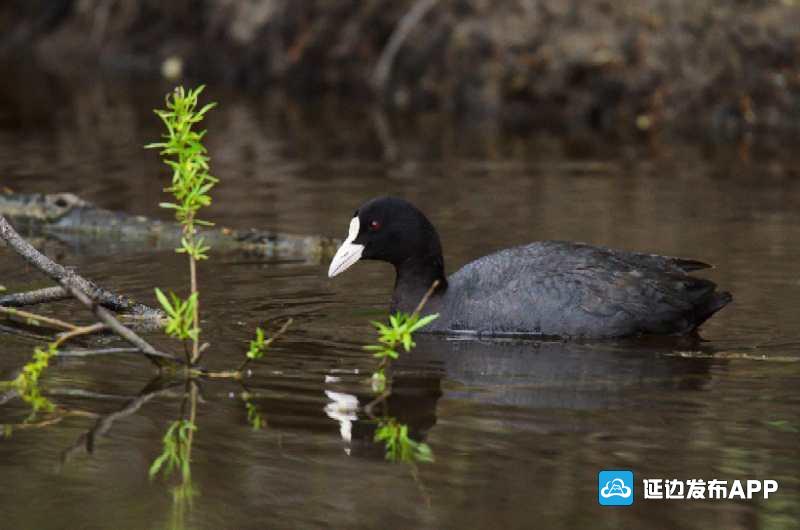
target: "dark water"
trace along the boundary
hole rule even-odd
[[[293,316],[295,323],[245,381],[201,380],[192,471],[198,495],[183,514],[176,511],[170,492],[173,481],[148,481],[147,468],[160,451],[164,429],[180,415],[184,386],[162,388],[146,360],[133,357],[62,361],[46,372],[42,389],[58,405],[83,412],[37,428],[17,429],[0,443],[0,529],[495,528],[798,528],[800,515],[800,273],[800,180],[789,148],[742,144],[702,145],[501,131],[484,124],[449,124],[432,115],[410,120],[385,118],[351,103],[333,102],[306,107],[272,96],[243,96],[212,88],[209,95],[222,103],[208,122],[213,169],[222,180],[208,216],[220,224],[342,237],[353,210],[365,199],[382,192],[402,195],[421,205],[441,231],[449,271],[491,250],[539,239],[564,239],[699,258],[718,265],[708,275],[736,296],[735,303],[706,324],[701,345],[658,340],[597,343],[452,341],[420,338],[417,350],[398,365],[388,411],[431,447],[437,462],[413,467],[384,461],[382,448],[373,443],[374,421],[337,408],[336,401],[357,398],[362,405],[371,399],[367,378],[375,364],[360,348],[373,337],[368,321],[386,308],[392,280],[388,267],[368,262],[330,282],[324,262],[266,262],[252,255],[216,255],[201,268],[204,337],[212,343],[205,362],[212,369],[232,368],[239,363],[256,326]],[[22,72],[0,92],[0,185],[22,192],[70,191],[105,207],[156,216],[165,176],[154,154],[140,148],[160,133],[151,110],[169,87],[111,80],[74,85]],[[92,244],[45,242],[48,253],[101,283],[153,303],[152,287],[182,289],[187,269],[181,256]],[[767,500],[644,501],[641,478],[775,479],[781,488]],[[597,501],[597,472],[603,469],[632,469],[636,475],[636,502],[628,508],[602,508]],[[0,376],[10,378],[39,342],[16,335],[0,334]],[[13,290],[47,284],[15,256],[0,248],[0,283]],[[87,452],[82,437],[96,423],[91,414],[107,416],[154,387],[160,390],[133,412],[116,416]],[[23,422],[29,411],[18,398],[1,405],[0,423]],[[244,391],[267,424],[255,431],[248,421]],[[83,312],[66,303],[53,311],[62,317],[82,318]],[[164,349],[179,350],[156,333],[148,338]]]

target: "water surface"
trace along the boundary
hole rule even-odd
[[[201,268],[204,337],[212,343],[204,363],[211,369],[230,369],[239,363],[256,326],[294,317],[294,325],[245,381],[211,380],[201,382],[192,471],[199,494],[181,521],[176,521],[168,480],[148,481],[147,468],[158,454],[165,427],[180,415],[183,387],[163,388],[146,361],[135,356],[63,361],[46,372],[42,388],[57,404],[85,412],[39,428],[17,429],[0,443],[0,527],[17,529],[274,528],[797,528],[800,515],[799,397],[800,339],[797,308],[800,303],[800,182],[790,152],[779,145],[673,143],[496,130],[487,124],[454,124],[433,115],[401,120],[338,101],[305,107],[277,96],[245,96],[210,87],[209,95],[221,103],[208,122],[213,169],[222,180],[207,216],[225,226],[343,237],[353,210],[367,198],[388,192],[416,202],[440,229],[448,271],[496,249],[540,239],[562,239],[697,258],[717,264],[707,275],[735,294],[735,302],[705,325],[702,344],[650,339],[593,343],[420,339],[417,350],[398,364],[388,411],[431,447],[437,461],[413,467],[385,462],[382,448],[373,443],[374,420],[336,413],[336,396],[354,396],[362,405],[372,399],[367,381],[375,363],[360,347],[374,338],[367,320],[380,316],[388,304],[393,274],[386,264],[364,263],[330,282],[325,261],[267,261],[255,255],[217,254]],[[71,191],[106,208],[159,217],[165,175],[155,155],[140,148],[160,134],[150,109],[160,105],[167,86],[112,79],[76,86],[24,71],[0,97],[0,185],[21,192]],[[152,287],[183,289],[187,272],[182,256],[98,242],[42,242],[50,255],[102,284],[153,303]],[[767,501],[645,501],[639,496],[631,508],[598,507],[596,477],[600,469],[633,469],[637,478],[776,479],[781,490]],[[17,335],[0,333],[0,374],[7,379],[27,360],[38,341]],[[0,248],[0,283],[14,291],[47,284],[16,256]],[[111,414],[153,388],[160,390],[134,413],[120,416],[87,452],[82,437],[96,422],[86,414]],[[19,399],[0,406],[0,423],[20,423],[29,411]],[[254,431],[241,393],[247,392],[266,425]],[[49,310],[75,320],[85,316],[70,303]],[[147,337],[164,350],[180,348],[154,333]]]

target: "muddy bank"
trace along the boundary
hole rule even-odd
[[[800,120],[800,11],[792,0],[681,0],[645,0],[637,3],[600,0],[452,0],[380,1],[337,0],[298,2],[287,0],[234,1],[228,0],[126,2],[102,0],[13,0],[0,7],[0,46],[7,56],[29,52],[50,69],[74,74],[79,64],[84,72],[100,65],[105,69],[151,76],[183,74],[206,81],[215,80],[257,89],[278,85],[289,88],[293,94],[317,95],[322,91],[337,91],[360,97],[370,93],[387,106],[412,109],[444,109],[471,116],[491,117],[516,126],[581,127],[651,131],[700,128],[716,133],[733,134],[760,130],[797,131]]]

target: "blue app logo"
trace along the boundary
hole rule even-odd
[[[625,506],[633,504],[634,496],[633,492],[634,482],[633,472],[628,470],[604,470],[599,472],[598,479],[598,496],[599,504],[605,506]]]

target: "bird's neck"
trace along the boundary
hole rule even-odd
[[[426,257],[409,259],[395,266],[396,272],[396,280],[390,310],[391,314],[397,311],[412,313],[436,280],[439,283],[425,306],[425,313],[435,312],[440,303],[441,297],[447,289],[447,281],[444,270],[444,263],[441,254]]]

